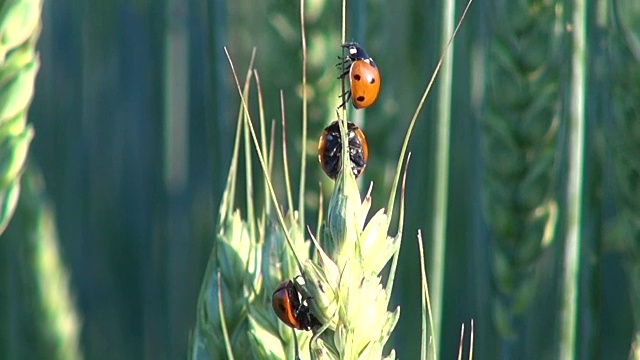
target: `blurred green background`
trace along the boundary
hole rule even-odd
[[[309,147],[301,149],[301,46],[298,2],[275,0],[59,1],[44,1],[39,46],[41,66],[28,119],[36,129],[24,182],[44,183],[45,193],[26,185],[16,214],[0,241],[2,280],[0,358],[31,359],[48,358],[57,345],[37,315],[39,274],[30,256],[32,243],[44,237],[56,239],[80,322],[79,346],[86,359],[183,359],[194,320],[198,291],[214,237],[214,225],[228,169],[239,100],[222,46],[227,46],[241,77],[256,46],[256,68],[260,75],[267,119],[280,121],[280,90],[284,93],[291,172],[298,175],[300,155],[307,156],[307,219],[315,219],[319,181],[327,194],[332,186],[316,164],[316,142],[323,128],[334,118],[339,94],[335,64],[340,53],[340,1],[306,0],[309,102]],[[456,39],[453,59],[451,133],[441,358],[456,356],[460,324],[475,319],[475,354],[478,359],[550,359],[555,357],[566,221],[567,125],[571,64],[571,12],[575,2],[475,0]],[[640,239],[640,109],[640,7],[637,0],[588,2],[587,13],[587,66],[582,231],[577,358],[627,359],[638,326]],[[375,106],[350,114],[366,132],[371,158],[361,184],[375,183],[373,210],[385,206],[404,133],[441,52],[441,1],[348,1],[347,39],[361,43],[381,69],[382,91]],[[412,156],[408,174],[406,224],[394,302],[403,308],[392,345],[401,359],[416,359],[419,353],[420,309],[416,231],[422,228],[428,247],[433,224],[434,151],[437,95],[434,91],[425,104],[409,147]],[[549,220],[551,236],[526,226],[539,203],[556,204],[557,222]],[[501,199],[492,189],[521,188],[533,181],[545,189],[525,191],[537,204],[528,208]],[[535,284],[524,293],[527,305],[499,284],[513,274],[512,284]],[[497,328],[494,308],[505,303],[513,332],[506,334]],[[43,230],[34,225],[34,212],[45,205],[55,223]],[[542,249],[518,257],[520,239],[529,237]],[[505,254],[507,266],[495,267],[495,253]],[[505,174],[495,167],[509,163],[517,169]],[[539,143],[545,142],[542,162],[535,160]],[[540,131],[519,124],[544,124]],[[457,1],[456,20],[465,3]]]

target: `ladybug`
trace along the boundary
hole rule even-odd
[[[325,128],[319,140],[318,151],[318,159],[323,170],[331,179],[336,179],[342,168],[341,160],[342,152],[342,148],[340,127],[337,119]],[[356,179],[362,174],[366,166],[368,159],[368,148],[365,136],[361,129],[354,124],[350,122],[347,125],[348,133],[349,155],[351,163],[351,169]]]
[[[322,325],[310,312],[309,306],[306,299],[302,297],[301,293],[297,288],[297,284],[290,280],[286,280],[279,284],[272,296],[272,306],[279,319],[287,325],[295,329],[302,330],[310,330],[315,327]]]
[[[379,71],[377,66],[371,57],[356,43],[346,43],[341,46],[348,49],[349,53],[342,62],[337,65],[339,67],[348,66],[348,69],[343,72],[338,78],[343,79],[349,74],[349,90],[343,96],[344,101],[339,107],[343,107],[350,97],[355,109],[367,108],[375,102],[379,94],[381,81]]]

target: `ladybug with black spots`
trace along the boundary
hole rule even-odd
[[[343,79],[348,75],[350,89],[343,96],[344,101],[339,107],[343,107],[350,98],[355,109],[365,108],[371,106],[376,100],[380,90],[381,80],[379,71],[377,65],[369,55],[356,43],[352,42],[343,44],[342,47],[348,49],[348,54],[338,66],[342,68],[347,67],[338,78]]]
[[[318,149],[318,159],[323,170],[331,179],[336,179],[342,168],[341,158],[342,154],[342,144],[340,127],[337,119],[325,128],[319,140]],[[352,172],[356,179],[362,174],[366,166],[368,159],[368,148],[366,139],[362,130],[353,123],[347,122],[349,154]]]
[[[275,313],[281,321],[290,327],[300,330],[310,330],[322,324],[310,313],[310,309],[307,300],[301,294],[297,287],[297,284],[292,280],[286,280],[279,284],[273,293],[272,298],[272,306]]]

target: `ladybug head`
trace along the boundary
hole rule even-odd
[[[343,48],[347,48],[349,52],[348,57],[352,59],[353,60],[365,60],[370,59],[369,55],[356,43],[354,42],[350,42],[352,43],[346,43],[342,45]]]

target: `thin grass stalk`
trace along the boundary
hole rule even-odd
[[[461,326],[459,341],[458,349],[458,353],[457,360],[462,360],[463,347],[464,343],[464,323],[462,323]]]
[[[254,202],[253,179],[253,175],[252,154],[250,138],[250,132],[248,127],[244,125],[243,130],[244,142],[243,140],[244,148],[245,172],[246,203],[247,219],[248,219],[247,223],[249,231],[249,235],[251,238],[255,238],[255,215]],[[250,83],[253,75],[253,69],[250,68],[247,72],[247,83]],[[247,86],[244,90],[244,95],[245,101],[249,101],[249,87]],[[246,124],[247,120],[247,116],[246,112],[243,112],[242,122]],[[254,47],[253,53],[255,54],[256,50]]]
[[[471,318],[470,327],[469,342],[468,351],[468,355],[467,359],[472,360],[473,358],[474,335],[474,322]],[[464,337],[465,330],[464,332],[465,327],[463,322],[461,325],[461,329],[459,341],[458,351],[458,355],[457,360],[461,360],[464,352],[464,341],[465,335]]]
[[[342,0],[341,17],[341,44],[346,43],[346,26],[347,12],[346,14],[347,8],[347,0]],[[344,120],[346,124],[347,118],[347,106],[343,106],[341,111],[342,115],[341,116]],[[345,82],[341,80],[341,95],[345,94]],[[343,47],[342,52],[343,59],[345,55],[345,50]],[[344,68],[342,68],[341,71],[344,72]]]
[[[587,3],[582,0],[574,0],[572,11],[573,26],[572,37],[572,64],[568,129],[568,165],[567,188],[567,227],[565,243],[562,285],[560,336],[558,359],[574,359],[577,339],[577,327],[580,261],[580,251],[581,247],[584,159],[585,100],[586,92],[586,67],[587,45],[586,39],[587,29],[586,21]]]
[[[421,358],[436,360],[436,348],[433,336],[427,336],[427,334],[432,333],[434,328],[431,303],[426,273],[426,266],[424,258],[424,249],[421,230],[419,230],[417,235],[421,273],[421,303],[422,307],[421,311],[422,315],[421,334]]]
[[[258,97],[259,118],[260,130],[260,144],[262,153],[269,154],[269,151],[267,145],[266,127],[266,123],[264,113],[264,107],[261,84],[258,70],[254,70],[254,77],[256,82],[256,86]],[[267,187],[266,180],[263,179],[263,186],[264,198],[263,200],[265,207],[263,214],[264,215],[263,219],[263,223],[268,215],[271,213],[270,209],[271,203],[269,200],[268,190]],[[271,168],[272,164],[271,158],[268,157],[269,170]],[[273,145],[273,141],[269,142]]]
[[[495,297],[493,301],[493,316],[495,328],[501,341],[501,353],[504,358],[518,357],[520,348],[516,343],[523,328],[521,315],[528,310],[537,288],[535,275],[538,262],[553,239],[557,220],[557,194],[554,186],[557,177],[558,129],[560,113],[560,72],[563,50],[562,7],[560,1],[540,2],[504,1],[496,0],[490,11],[492,28],[489,50],[487,85],[487,110],[481,121],[481,144],[485,167],[483,177],[483,213],[492,235],[492,269],[495,287]]]
[[[442,315],[443,307],[446,248],[447,209],[449,174],[451,111],[451,93],[453,78],[452,68],[454,52],[453,46],[449,48],[448,44],[453,32],[455,20],[455,0],[446,0],[443,4],[441,19],[442,23],[441,34],[441,48],[443,53],[449,53],[447,58],[443,62],[440,73],[440,80],[438,88],[437,119],[436,130],[437,134],[435,151],[436,155],[435,162],[434,201],[433,207],[434,213],[432,226],[430,267],[432,304],[434,328],[432,329],[434,339],[435,355],[437,359],[439,352],[439,345],[442,326]]]
[[[475,331],[474,326],[474,321],[475,320],[471,319],[470,332],[470,346],[468,360],[473,360],[474,344],[474,335]]]
[[[305,223],[305,202],[306,166],[307,151],[308,111],[307,76],[307,49],[305,23],[305,5],[304,0],[300,0],[300,23],[302,55],[302,128],[301,151],[301,165],[300,170],[299,193],[298,202],[299,222],[301,227],[304,227]]]
[[[287,206],[289,210],[294,209],[293,203],[291,182],[289,174],[289,167],[287,149],[286,122],[286,113],[285,108],[283,91],[281,89],[280,94],[281,120],[282,132],[282,156],[284,172],[285,186],[285,190],[287,201]],[[295,215],[293,211],[289,211],[290,221],[295,221],[294,217]]]
[[[261,152],[267,154],[267,160],[268,172],[270,175],[273,164],[273,149],[274,137],[273,132],[270,138],[267,138],[264,103],[263,102],[262,90],[258,71],[254,69],[254,77],[256,82],[256,86],[258,98],[258,106],[260,130],[260,140]],[[267,233],[268,219],[270,219],[271,211],[271,202],[269,198],[267,181],[264,177],[262,178],[263,192],[262,204],[263,206],[258,223],[259,228],[258,241],[260,242],[260,246],[264,246],[263,242],[266,237]],[[272,123],[272,132],[274,127]],[[269,142],[270,146],[268,145],[267,142]]]
[[[269,147],[269,151],[267,157],[268,162],[268,166],[267,173],[270,179],[273,172],[273,165],[275,154],[275,120],[273,120],[271,124],[271,133],[269,138],[271,142]],[[265,186],[268,191],[268,184],[266,180],[265,181]],[[265,202],[269,203],[268,199],[265,199]]]
[[[315,236],[316,239],[321,239],[321,224],[323,224],[324,217],[323,213],[324,205],[324,200],[323,193],[322,184],[320,181],[319,185],[318,200],[318,211],[316,224],[317,224]]]

